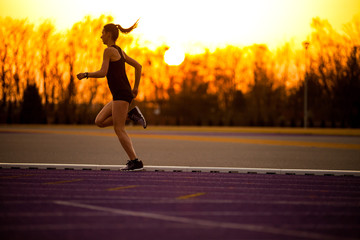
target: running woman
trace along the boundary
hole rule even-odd
[[[127,117],[138,123],[142,123],[143,127],[146,128],[146,121],[137,106],[128,113],[129,106],[133,99],[137,96],[141,75],[142,67],[137,61],[130,57],[118,46],[115,43],[119,35],[119,31],[125,34],[130,32],[137,27],[138,20],[134,25],[126,29],[122,28],[120,25],[110,24],[105,25],[102,32],[101,38],[103,42],[107,47],[104,51],[103,56],[103,61],[101,69],[95,72],[91,72],[79,73],[76,77],[80,80],[84,78],[102,78],[106,76],[109,88],[113,97],[113,100],[106,104],[98,114],[95,120],[95,124],[101,128],[113,126],[116,134],[122,146],[130,159],[122,170],[132,171],[141,170],[143,169],[143,163],[138,158],[136,154],[131,140],[125,130],[125,124]],[[135,68],[135,80],[134,87],[132,90],[128,80],[125,69],[125,62]]]

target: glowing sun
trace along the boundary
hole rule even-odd
[[[183,62],[185,58],[185,54],[183,50],[180,48],[171,47],[170,49],[165,52],[164,59],[167,64],[170,65],[174,66],[179,65]]]

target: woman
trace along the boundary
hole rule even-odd
[[[134,171],[143,169],[143,165],[142,161],[139,161],[133,147],[132,142],[125,130],[125,124],[127,117],[137,122],[142,122],[144,129],[146,126],[146,122],[139,109],[136,107],[128,113],[129,106],[132,101],[138,94],[138,88],[140,81],[142,66],[134,59],[126,55],[124,51],[119,47],[115,43],[119,35],[119,31],[126,34],[132,31],[137,26],[138,20],[134,25],[127,29],[122,28],[120,25],[110,24],[105,25],[103,29],[101,38],[103,42],[108,47],[104,50],[102,67],[99,71],[80,73],[77,76],[79,80],[90,77],[91,78],[100,78],[107,77],[108,84],[113,97],[113,100],[106,104],[96,117],[95,124],[101,128],[109,126],[113,126],[116,134],[122,146],[130,159],[122,170],[130,170]],[[135,68],[135,82],[134,87],[132,90],[128,80],[125,69],[125,62]]]

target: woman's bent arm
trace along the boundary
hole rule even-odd
[[[134,97],[136,97],[138,93],[138,88],[140,81],[141,76],[142,68],[141,64],[140,64],[135,60],[132,58],[128,56],[123,52],[125,56],[125,60],[126,62],[127,63],[135,68],[135,81],[134,85],[133,92]]]
[[[108,71],[110,58],[110,53],[111,53],[109,48],[108,48],[104,50],[102,67],[101,68],[100,70],[95,72],[91,72],[87,73],[87,76],[86,75],[86,73],[81,73],[77,75],[78,79],[80,80],[86,77],[96,78],[101,78],[105,77]]]

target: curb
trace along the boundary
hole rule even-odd
[[[196,172],[219,173],[232,173],[255,174],[272,174],[295,175],[311,175],[334,176],[360,176],[360,171],[346,170],[332,170],[310,169],[283,169],[261,168],[237,168],[215,167],[201,167],[179,166],[145,166],[143,171],[156,172]],[[60,170],[93,170],[114,171],[118,171],[125,166],[123,165],[107,165],[85,164],[60,164],[38,163],[0,163],[0,169],[37,169]]]

